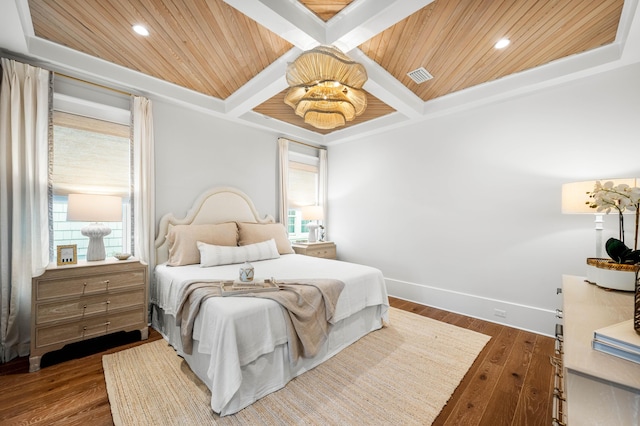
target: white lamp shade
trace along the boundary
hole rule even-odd
[[[322,206],[305,206],[301,208],[302,214],[302,220],[323,220],[324,216]]]
[[[562,185],[562,214],[598,214],[597,210],[589,207],[590,198],[588,192],[593,192],[595,186],[596,180],[568,183]],[[622,184],[626,184],[632,187],[636,186],[636,178],[619,178],[617,179],[600,179],[600,182],[604,183],[609,181],[613,182],[615,186]],[[625,211],[625,213],[635,213],[630,211]]]
[[[593,192],[596,180],[591,181],[575,182],[562,185],[562,214],[584,214],[586,213],[595,214],[596,210],[589,207],[590,198],[587,192]]]
[[[121,197],[103,195],[87,194],[69,194],[68,198],[67,221],[107,222],[118,222],[122,221],[122,201]]]

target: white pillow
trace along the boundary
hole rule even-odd
[[[207,267],[256,261],[278,258],[280,257],[274,238],[263,242],[241,246],[222,246],[209,244],[198,241],[197,246],[200,253],[200,267]]]

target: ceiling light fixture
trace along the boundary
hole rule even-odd
[[[285,97],[285,103],[293,108],[296,114],[303,118],[305,122],[319,129],[331,129],[344,125],[363,113],[367,105],[366,93],[361,89],[367,79],[367,72],[363,65],[355,62],[341,51],[333,46],[319,46],[311,50],[305,52],[287,66],[286,75],[287,82],[290,88]]]
[[[136,33],[143,36],[147,36],[150,34],[147,28],[142,25],[136,24],[137,25],[133,25],[132,28]]]
[[[502,49],[506,47],[510,44],[510,40],[506,38],[502,38],[504,39],[501,39],[493,46],[497,49]]]

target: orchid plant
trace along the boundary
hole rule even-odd
[[[592,192],[588,193],[591,200],[586,202],[592,208],[597,209],[596,212],[604,212],[607,214],[614,210],[618,212],[619,218],[619,240],[624,244],[624,219],[623,214],[626,210],[635,211],[635,221],[634,250],[637,249],[640,212],[640,188],[636,187],[631,187],[624,183],[616,185],[611,180],[604,183],[597,181]]]

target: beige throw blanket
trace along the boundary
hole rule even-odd
[[[288,343],[291,362],[295,362],[301,357],[312,357],[317,354],[321,346],[326,340],[333,318],[338,298],[344,287],[344,282],[333,279],[278,280],[280,291],[260,293],[248,293],[229,297],[256,297],[272,299],[284,307],[289,315],[284,315],[287,322]],[[180,328],[184,353],[191,354],[193,347],[193,341],[192,336],[195,319],[204,301],[210,297],[221,296],[220,281],[199,281],[191,281],[185,285],[179,296],[180,303],[176,316],[176,323]]]

